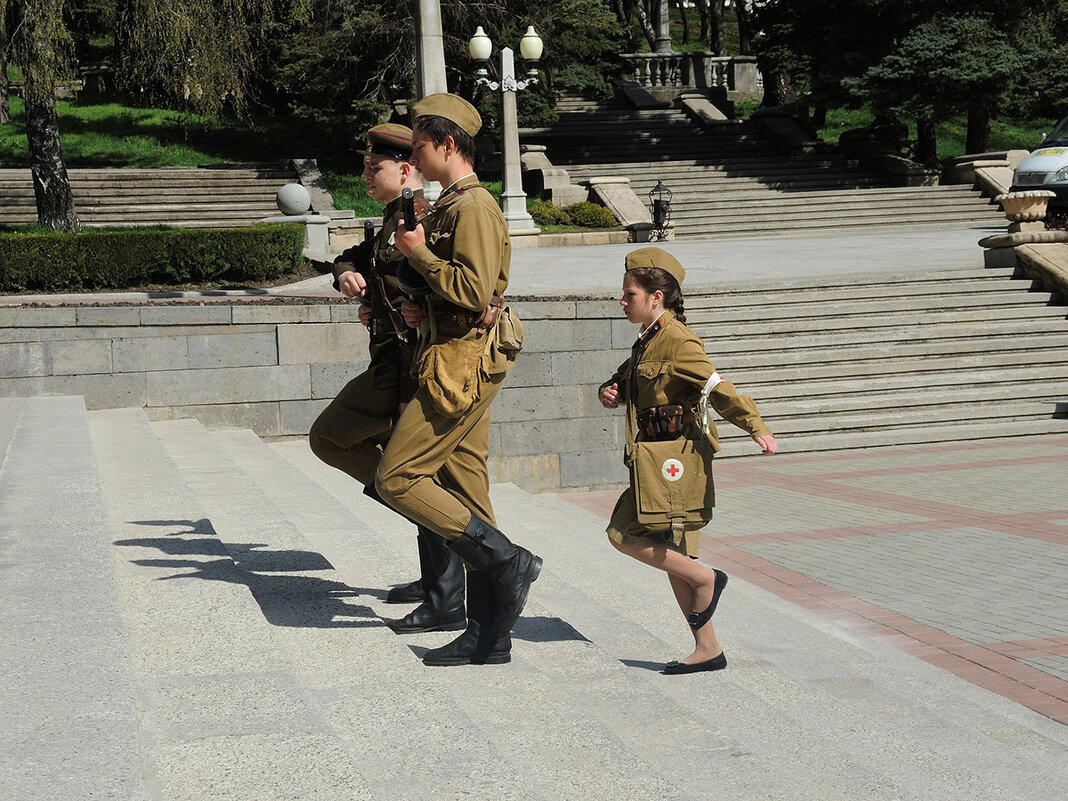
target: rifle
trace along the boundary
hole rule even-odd
[[[361,304],[371,307],[375,318],[379,319],[383,316],[388,316],[397,338],[403,343],[407,343],[409,338],[407,326],[399,312],[390,302],[385,283],[378,269],[373,243],[371,247],[368,288],[369,292],[365,292],[361,297]],[[374,238],[374,221],[369,219],[364,221],[364,241],[368,242]]]
[[[414,301],[423,296],[429,294],[431,290],[424,277],[412,268],[406,257],[398,266],[396,275],[400,288]],[[413,191],[407,187],[402,190],[402,213],[406,230],[414,230],[418,223],[416,216]]]

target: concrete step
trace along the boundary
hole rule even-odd
[[[688,707],[694,719],[710,723],[739,741],[729,761],[733,768],[717,774],[714,793],[717,798],[796,798],[811,794],[823,798],[857,798],[857,788],[845,779],[861,770],[877,785],[886,780],[902,798],[910,793],[905,784],[930,787],[931,780],[951,794],[955,791],[942,784],[955,773],[947,765],[918,767],[925,776],[904,778],[886,744],[909,732],[907,749],[926,749],[951,763],[976,746],[972,731],[948,726],[941,709],[947,698],[928,706],[930,688],[911,669],[892,684],[880,679],[875,697],[864,693],[868,703],[844,700],[845,687],[876,688],[868,678],[884,654],[870,651],[862,655],[830,628],[813,651],[798,647],[796,609],[745,583],[737,580],[727,586],[715,625],[731,664],[745,665],[745,673],[725,671],[720,682],[660,683],[657,689]],[[638,667],[663,658],[656,641],[647,641],[645,631],[670,640],[679,648],[687,648],[682,620],[663,574],[620,555],[605,542],[603,520],[551,494],[529,496],[506,484],[494,487],[502,525],[508,533],[524,543],[546,529],[564,533],[549,540],[534,540],[553,569],[586,594],[559,599],[553,605],[568,609],[577,629],[605,632],[603,648],[620,661]],[[864,731],[868,736],[837,739],[819,735],[818,731]],[[749,773],[757,764],[766,780],[755,784]],[[615,615],[606,618],[600,606],[610,599]],[[721,507],[733,504],[729,492],[716,499]],[[710,755],[704,761],[711,767],[727,763]],[[916,714],[942,729],[937,736]],[[782,777],[789,776],[788,789],[783,790]],[[646,716],[636,711],[634,719],[644,721]]]
[[[112,568],[112,553],[84,404],[80,397],[42,397],[25,400],[0,470],[0,558],[5,570],[0,586],[0,697],[0,741],[0,795],[12,799],[107,797],[129,799],[149,799],[142,781],[137,719],[142,711],[137,708]],[[9,403],[5,407],[6,427],[16,405]]]
[[[777,336],[754,337],[747,340],[722,337],[708,344],[712,353],[721,359],[753,361],[765,364],[790,363],[798,359],[807,363],[806,348],[822,349],[828,360],[840,358],[835,354],[844,352],[841,358],[850,358],[850,350],[874,345],[879,347],[930,348],[930,352],[951,352],[953,346],[942,340],[973,343],[962,348],[968,350],[984,347],[987,340],[994,343],[990,349],[1013,349],[1018,345],[1027,348],[1029,340],[1036,338],[1036,347],[1045,347],[1065,332],[1063,317],[1049,316],[1037,319],[1025,318],[930,326],[919,328],[882,327],[859,330],[844,329],[828,333],[812,333]]]
[[[315,707],[316,723],[305,730],[323,740],[332,758],[304,766],[324,781],[336,780],[344,792],[328,791],[326,797],[356,796],[377,799],[415,797],[458,797],[467,774],[445,770],[445,766],[491,763],[508,758],[500,746],[467,714],[448,683],[420,663],[407,642],[381,624],[380,612],[399,612],[382,604],[388,578],[412,569],[415,559],[402,563],[380,536],[269,452],[268,447],[247,432],[207,432],[189,420],[154,424],[216,526],[231,531],[247,551],[246,565],[264,584],[264,596],[280,614],[272,620],[285,647],[295,689]],[[299,768],[295,763],[265,769],[277,787],[303,787],[307,781],[290,773]],[[484,778],[485,791],[511,798],[512,775],[487,773]],[[454,635],[438,633],[428,638],[436,646]]]
[[[790,367],[803,369],[806,373],[814,367],[825,368],[864,365],[866,369],[897,370],[904,359],[910,362],[931,358],[965,357],[981,359],[986,356],[996,354],[1007,359],[1016,358],[1030,363],[1032,359],[1045,360],[1068,352],[1068,325],[1050,332],[1021,334],[1003,337],[955,337],[932,341],[928,340],[877,345],[846,343],[827,348],[801,348],[791,343],[788,349],[777,348],[747,349],[740,341],[734,349],[715,347],[712,354],[719,364],[746,371],[756,368]]]
[[[986,369],[984,365],[947,369],[940,373],[925,370],[922,361],[909,366],[909,370],[894,374],[876,374],[859,379],[851,376],[809,381],[806,374],[798,375],[797,369],[741,371],[731,375],[746,392],[764,402],[774,399],[795,399],[801,397],[854,395],[864,393],[881,393],[907,387],[917,390],[924,388],[942,389],[953,386],[986,386],[993,397],[1001,397],[1005,392],[1014,393],[1018,385],[1041,381],[1063,382],[1068,376],[1068,370],[1062,362],[991,369]]]
[[[941,423],[925,426],[888,429],[874,427],[870,430],[842,432],[830,431],[790,435],[780,445],[780,453],[805,453],[868,448],[882,448],[901,445],[993,440],[1011,437],[1036,436],[1068,433],[1068,419],[1058,418],[973,422]],[[731,431],[723,440],[723,450],[716,458],[751,456],[755,447],[748,437],[736,435]]]
[[[732,745],[712,728],[692,726],[694,737],[687,743],[670,742],[669,729],[686,716],[686,710],[659,696],[645,681],[625,682],[626,668],[606,655],[571,624],[551,612],[539,598],[562,585],[548,566],[533,588],[526,612],[515,629],[513,651],[515,659],[504,674],[493,676],[497,690],[491,697],[464,687],[454,671],[444,671],[437,684],[451,689],[466,719],[477,720],[485,736],[504,750],[526,781],[546,780],[549,767],[558,773],[557,781],[584,783],[591,797],[608,797],[614,784],[629,793],[647,793],[649,784],[687,798],[700,798],[685,791],[688,766]],[[304,479],[276,472],[271,458],[259,452],[252,438],[227,435],[227,450],[240,449],[242,464],[254,471],[263,488],[293,497],[289,514],[310,532],[322,532],[324,510],[340,506],[362,514],[369,501],[350,478],[316,460],[304,442],[279,443],[272,448],[303,473]],[[349,565],[357,575],[363,571],[360,563],[373,555],[353,537],[320,542],[334,564]],[[409,531],[397,532],[399,518],[385,509],[379,523],[404,550],[412,550]],[[537,742],[520,743],[522,736],[510,722],[519,719],[543,732]],[[637,732],[621,709],[633,714],[649,713],[648,729]],[[592,758],[607,767],[603,775],[579,779]],[[432,645],[449,640],[448,633],[403,638]],[[595,701],[588,683],[593,675],[604,688]],[[649,753],[641,744],[653,734],[662,745]],[[529,710],[529,692],[542,699],[536,711]],[[582,755],[572,753],[576,736],[585,744]],[[630,769],[631,778],[620,778],[615,771],[628,774],[627,761],[639,767]],[[385,613],[400,614],[402,609],[384,607]],[[413,572],[416,564],[413,553],[407,572]],[[447,786],[440,791],[461,791]],[[537,551],[541,543],[529,544]]]
[[[1068,390],[1068,377],[1019,386],[1005,385],[994,386],[992,393],[990,383],[982,384],[921,387],[906,383],[877,392],[859,392],[851,394],[804,397],[780,397],[761,402],[762,414],[780,420],[811,418],[827,419],[836,415],[846,415],[863,413],[885,415],[887,426],[894,426],[903,410],[915,410],[927,415],[928,420],[939,418],[944,412],[960,418],[960,407],[972,410],[973,419],[983,419],[987,416],[986,409],[990,404],[1037,403],[1044,407],[1044,413],[1050,415],[1058,413],[1057,403],[1062,403]]]
[[[920,274],[904,272],[851,275],[836,277],[830,276],[800,281],[729,287],[687,295],[686,300],[687,311],[714,308],[719,305],[728,305],[732,307],[795,303],[828,302],[885,297],[888,293],[898,296],[924,296],[954,291],[973,293],[999,292],[1010,289],[1016,291],[1028,286],[1015,276],[1015,268],[992,268],[980,270],[972,268],[964,270],[946,270],[925,272]]]
[[[832,801],[855,801],[860,783],[868,801],[999,798],[1014,801],[1044,797],[1055,758],[1046,719],[880,642],[860,636],[738,579],[731,579],[715,622],[732,667],[720,674],[665,678],[656,672],[665,660],[688,652],[690,635],[662,573],[616,553],[604,540],[604,520],[553,495],[532,496],[508,484],[491,488],[499,525],[506,534],[544,557],[546,565],[514,634],[514,662],[505,666],[429,669],[415,657],[452,634],[396,636],[378,622],[387,574],[409,576],[415,567],[408,529],[398,529],[396,514],[365,499],[351,479],[316,460],[303,439],[267,445],[244,431],[209,432],[190,420],[150,423],[139,408],[86,413],[79,399],[37,398],[25,402],[0,473],[0,549],[8,576],[0,585],[0,736],[0,792],[5,798],[244,799],[296,797],[385,801],[398,798],[613,799],[701,801],[713,785],[720,800],[790,799],[798,792]],[[727,516],[742,500],[731,491],[717,499]],[[14,408],[0,403],[0,421]]]
[[[22,398],[0,398],[0,465],[2,465],[5,458],[9,442],[17,425],[26,400]]]
[[[695,324],[691,327],[697,335],[707,342],[730,338],[741,339],[748,337],[758,338],[795,333],[816,334],[856,329],[878,331],[880,336],[885,335],[888,322],[884,317],[859,316],[842,319],[829,313],[825,315],[800,318],[783,317],[773,323],[764,321],[750,322],[739,320],[733,323]],[[1037,303],[1025,302],[1021,304],[979,306],[959,311],[931,311],[913,314],[906,311],[896,313],[892,326],[927,324],[934,326],[972,325],[984,321],[996,321],[1064,319],[1064,308]]]
[[[897,296],[890,293],[882,302],[865,298],[819,303],[770,303],[758,306],[729,307],[721,309],[698,309],[686,314],[688,323],[694,326],[751,320],[756,312],[763,321],[782,319],[797,321],[812,318],[836,318],[861,317],[869,320],[875,317],[896,317],[902,315],[914,315],[947,309],[962,310],[989,308],[1016,308],[1024,306],[1048,306],[1052,298],[1051,293],[1038,290],[1029,291],[1025,285],[1022,291],[1005,288],[1001,291],[979,293],[946,291],[942,294]]]

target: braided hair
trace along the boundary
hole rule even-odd
[[[684,302],[680,285],[674,277],[665,270],[655,267],[642,267],[628,270],[625,274],[630,277],[645,291],[651,294],[658,290],[662,292],[664,297],[663,305],[667,309],[671,310],[680,322],[685,323]]]

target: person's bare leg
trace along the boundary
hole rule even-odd
[[[684,614],[704,611],[711,602],[715,587],[715,574],[712,569],[666,545],[644,546],[625,545],[609,540],[617,550],[641,562],[665,571],[669,576],[673,590]],[[707,661],[723,652],[710,621],[693,633],[696,645],[693,652],[681,661],[687,663]],[[688,611],[684,605],[685,592],[680,596],[675,580],[679,580],[689,587],[692,596],[691,607]]]

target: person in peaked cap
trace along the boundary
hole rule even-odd
[[[468,625],[458,638],[423,655],[427,665],[499,664],[510,661],[510,632],[524,606],[531,585],[541,570],[541,559],[509,540],[497,527],[490,499],[488,471],[490,404],[499,391],[519,347],[515,333],[518,322],[501,301],[508,284],[511,246],[507,226],[499,207],[474,174],[475,147],[472,137],[481,127],[481,117],[470,103],[453,94],[434,94],[416,103],[411,110],[414,121],[412,162],[428,180],[438,181],[445,188],[427,219],[410,231],[401,225],[396,243],[431,290],[425,297],[426,346],[420,356],[419,389],[400,418],[379,465],[375,484],[381,496],[398,511],[446,538],[452,551],[466,561]]]
[[[750,398],[738,394],[733,384],[716,372],[700,339],[686,326],[681,286],[686,272],[676,258],[658,247],[645,247],[626,255],[621,302],[627,320],[641,326],[630,356],[598,390],[604,408],[628,407],[626,463],[631,468],[631,486],[619,497],[606,531],[612,544],[620,552],[666,572],[674,594],[694,638],[695,650],[681,660],[666,663],[664,674],[681,674],[724,669],[727,662],[710,621],[727,581],[727,574],[698,563],[700,531],[709,521],[714,500],[711,469],[712,455],[719,449],[716,430],[707,413],[709,405],[730,422],[748,432],[766,456],[777,452],[777,443]],[[686,471],[673,446],[649,447],[650,461],[644,462],[636,444],[650,441],[679,444],[678,453],[696,452],[706,480],[682,482]],[[653,522],[654,499],[658,499],[672,512]],[[635,503],[641,481],[642,515]],[[693,469],[690,476],[701,476],[701,470]],[[652,469],[643,472],[642,464],[651,464]],[[677,513],[686,510],[685,520]]]
[[[402,409],[416,389],[412,371],[416,332],[408,327],[398,309],[406,298],[395,277],[403,256],[394,243],[398,222],[402,218],[401,193],[405,187],[414,190],[417,208],[425,213],[421,177],[409,162],[412,145],[411,128],[388,123],[369,129],[364,147],[356,150],[364,156],[363,176],[369,196],[385,204],[382,226],[375,237],[343,252],[334,264],[335,287],[347,298],[361,297],[360,320],[370,328],[370,362],[367,370],[349,382],[312,425],[309,436],[310,446],[318,458],[358,480],[368,495],[381,502],[373,486],[376,469]],[[397,633],[462,629],[465,625],[463,564],[440,536],[422,526],[417,526],[420,579],[390,590],[386,601],[397,603],[416,602],[420,605],[401,620],[386,621]]]

